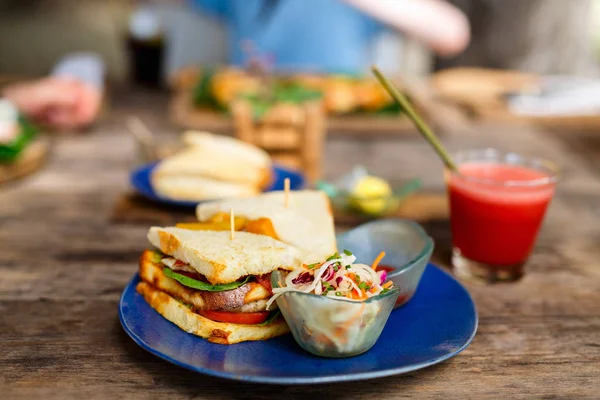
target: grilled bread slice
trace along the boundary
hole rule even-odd
[[[236,289],[222,292],[205,292],[189,288],[181,284],[177,281],[164,275],[163,270],[164,266],[161,261],[163,255],[151,250],[147,250],[141,255],[139,272],[140,278],[154,287],[168,294],[181,302],[191,305],[196,309],[200,310],[207,309],[222,309],[234,311],[243,311],[247,310],[258,311],[264,311],[266,304],[263,300],[269,299],[272,295],[264,286],[256,282],[249,282]]]
[[[165,318],[183,330],[206,339],[211,342],[222,344],[232,344],[247,341],[264,340],[287,333],[289,329],[284,319],[280,317],[267,325],[245,325],[217,322],[201,316],[168,294],[154,287],[143,280],[136,287],[137,292],[141,294],[150,306]]]
[[[249,198],[207,202],[198,205],[196,211],[197,218],[201,221],[205,221],[218,213],[228,213],[233,208],[237,216],[244,217],[251,219],[266,218],[270,219],[278,238],[283,242],[293,246],[305,252],[304,263],[320,262],[330,256],[337,251],[333,218],[329,200],[323,191],[304,190],[290,192],[288,206],[285,205],[285,193],[281,191],[270,192]]]
[[[222,284],[234,282],[245,276],[267,274],[277,269],[290,270],[300,267],[304,260],[304,255],[301,250],[267,236],[244,232],[236,232],[234,241],[230,237],[230,231],[195,231],[170,227],[166,228],[152,227],[147,234],[150,242],[164,253],[173,257],[187,264],[208,280],[212,284]]]

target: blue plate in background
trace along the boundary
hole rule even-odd
[[[308,384],[368,379],[406,373],[439,363],[454,356],[467,347],[473,338],[477,329],[478,320],[474,303],[465,288],[449,274],[430,264],[426,268],[415,296],[403,307],[393,311],[381,336],[373,348],[364,354],[355,357],[342,359],[330,359],[314,356],[301,349],[290,334],[265,341],[247,342],[231,345],[214,344],[183,331],[153,310],[135,290],[139,277],[135,276],[125,289],[120,300],[119,314],[122,327],[136,343],[149,352],[174,364],[199,373],[241,381],[275,384]]]
[[[181,207],[194,207],[200,202],[196,201],[182,201],[159,196],[154,190],[152,186],[150,177],[153,170],[158,164],[158,162],[146,164],[134,170],[130,176],[131,183],[138,193],[151,200]],[[266,191],[284,190],[284,182],[285,178],[290,178],[290,190],[299,190],[303,188],[305,184],[304,176],[301,173],[284,168],[280,166],[273,165],[274,178],[273,183]]]

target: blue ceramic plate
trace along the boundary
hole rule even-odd
[[[192,201],[181,201],[159,196],[153,189],[150,178],[153,169],[157,166],[158,162],[146,164],[134,170],[131,175],[130,179],[133,186],[141,195],[151,200],[181,207],[194,207],[200,202]],[[305,183],[304,177],[301,173],[294,171],[276,165],[273,167],[274,177],[273,184],[265,191],[284,190],[284,182],[285,178],[290,178],[290,190],[299,190],[303,188]]]
[[[375,346],[367,352],[356,357],[341,359],[327,359],[311,355],[300,348],[295,342],[291,334],[265,341],[225,345],[214,344],[181,330],[154,311],[134,289],[140,278],[136,275],[126,288],[120,300],[119,311],[121,324],[132,339],[145,350],[176,365],[201,373],[234,380],[275,384],[307,384],[368,379],[404,373],[439,363],[457,354],[468,346],[475,334],[478,322],[475,306],[468,292],[452,276],[429,263],[424,273],[415,296],[403,307],[393,311],[383,332]]]

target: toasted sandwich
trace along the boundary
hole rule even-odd
[[[259,148],[231,137],[216,135],[204,132],[190,132],[183,134],[183,141],[186,146],[183,150],[164,160],[155,168],[151,176],[152,186],[157,193],[164,197],[182,200],[195,201],[233,197],[246,197],[259,194],[271,184],[272,176],[272,168],[271,161],[267,153]]]
[[[237,217],[246,221],[241,228],[247,231],[267,235],[296,248],[304,252],[303,261],[308,264],[321,261],[337,251],[333,215],[328,197],[322,191],[305,190],[290,192],[287,206],[285,202],[285,193],[281,191],[275,191],[266,193],[246,199],[235,199],[202,203],[197,206],[196,213],[198,220],[203,222],[226,221],[224,230],[229,228],[228,218],[230,210],[234,210]]]
[[[148,304],[168,320],[187,332],[197,335],[215,343],[230,344],[253,340],[264,340],[287,333],[289,329],[282,317],[278,315],[276,310],[270,312],[266,310],[267,301],[273,296],[270,283],[270,273],[276,269],[291,270],[300,267],[304,261],[304,251],[265,235],[247,232],[236,232],[233,240],[229,231],[193,230],[172,227],[168,228],[153,227],[149,230],[148,239],[158,250],[146,250],[141,257],[139,273],[142,281],[137,285],[137,291],[143,295]]]

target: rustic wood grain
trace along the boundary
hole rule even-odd
[[[136,149],[133,139],[125,132],[124,117],[136,113],[162,138],[172,140],[175,132],[165,116],[166,96],[141,92],[121,95],[112,102],[112,112],[87,135],[57,138],[51,159],[43,171],[0,190],[0,399],[128,398],[209,399],[330,398],[424,398],[597,399],[600,392],[600,229],[599,139],[593,136],[555,134],[528,129],[486,125],[478,126],[474,133],[449,135],[443,139],[450,149],[492,146],[547,157],[563,165],[563,177],[524,278],[517,283],[486,286],[466,284],[475,301],[480,318],[479,330],[471,346],[458,356],[437,366],[395,377],[337,385],[277,387],[237,383],[203,376],[175,367],[143,351],[128,338],[118,323],[117,306],[122,289],[135,273],[138,255],[148,245],[145,236],[148,225],[192,217],[194,213],[166,208],[143,211],[150,204],[124,194],[131,193],[127,174],[135,164]],[[443,193],[442,167],[426,144],[417,136],[371,139],[331,137],[326,144],[325,175],[330,179],[348,171],[354,163],[363,162],[367,168],[397,184],[418,176],[424,181],[424,191]],[[444,217],[423,222],[425,228],[436,240],[435,262],[447,268],[450,244],[449,222]],[[138,215],[128,218],[124,213],[134,214],[139,206]]]
[[[339,207],[333,207],[336,224],[345,227],[352,227],[367,222],[376,218],[404,218],[422,222],[448,219],[448,207],[445,193],[416,193],[404,199],[397,209],[379,217],[362,214]],[[110,219],[116,223],[142,224],[149,225],[167,225],[179,222],[192,221],[197,220],[193,214],[193,208],[186,207],[168,206],[145,198],[135,193],[125,193],[117,201]]]
[[[403,199],[396,209],[391,210],[380,216],[376,217],[354,211],[341,206],[334,206],[334,217],[337,225],[350,226],[355,226],[379,218],[397,218],[410,219],[415,221],[422,222],[441,220],[447,220],[449,215],[446,193],[442,192],[427,193],[422,191],[410,195]]]

